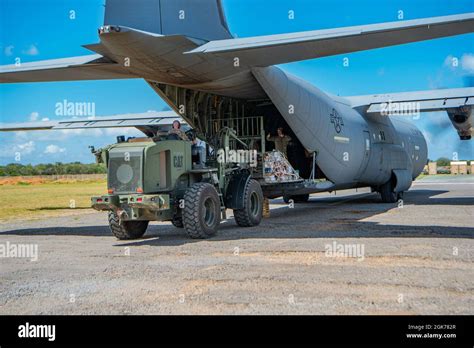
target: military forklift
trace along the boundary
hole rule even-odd
[[[156,127],[150,136],[142,138],[130,138],[126,140],[123,136],[117,138],[117,143],[98,150],[91,148],[98,161],[107,165],[107,195],[92,197],[92,208],[101,211],[107,211],[110,228],[114,236],[122,240],[139,238],[144,235],[150,221],[171,221],[174,226],[181,228],[192,238],[207,238],[215,235],[221,221],[226,219],[226,209],[232,209],[236,223],[240,226],[249,227],[258,225],[262,218],[264,198],[259,179],[262,175],[262,154],[265,150],[265,134],[262,117],[247,117],[231,119],[213,119],[206,129],[206,134],[199,134],[184,123],[183,128],[191,141],[178,140],[168,134],[170,124]],[[204,166],[196,166],[199,160],[197,152],[193,153],[192,141],[198,137],[206,140],[207,159]],[[236,154],[255,154],[255,162],[236,160],[231,156],[222,156],[221,151],[232,151]]]
[[[161,84],[150,84],[174,110],[175,115],[141,122],[133,122],[135,127],[144,133],[147,137],[126,139],[119,136],[117,143],[98,150],[93,149],[98,161],[106,164],[108,193],[104,196],[92,197],[92,205],[94,209],[108,212],[111,232],[119,239],[136,239],[144,235],[150,221],[170,221],[175,227],[182,228],[192,238],[207,238],[216,234],[221,221],[226,220],[226,209],[232,209],[235,222],[242,227],[259,226],[263,215],[269,216],[269,199],[284,197],[284,201],[307,202],[310,193],[330,191],[335,185],[318,172],[316,162],[316,153],[308,154],[295,135],[293,138],[295,145],[286,166],[299,174],[294,177],[275,177],[276,170],[267,161],[275,151],[268,151],[273,145],[266,145],[266,131],[271,132],[281,125],[290,130],[274,106],[267,99],[245,102]],[[183,119],[182,127],[190,141],[176,139],[168,133],[177,117]],[[206,145],[205,166],[200,165],[199,153],[192,144],[195,139],[201,139]],[[180,114],[181,105],[186,112]]]

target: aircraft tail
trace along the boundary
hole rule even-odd
[[[190,37],[209,41],[232,38],[228,28],[221,2],[221,0],[106,0],[104,25],[117,25],[124,26],[161,35],[184,35]]]

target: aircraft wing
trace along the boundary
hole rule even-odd
[[[380,114],[384,108],[388,108],[388,103],[419,103],[418,107],[420,112],[426,112],[441,111],[453,108],[457,108],[465,106],[470,107],[474,104],[474,87],[467,88],[447,89],[409,92],[381,94],[343,97],[348,100],[354,108],[367,107],[366,113],[376,113]],[[392,114],[396,114],[397,110],[393,110]]]
[[[123,67],[98,54],[82,56],[61,59],[57,59],[26,63],[0,66],[0,83],[35,82],[62,81],[87,80],[119,79],[134,78],[137,76],[132,75]]]
[[[357,109],[361,114],[374,117],[395,115],[406,116],[416,116],[423,112],[446,111],[450,119],[462,140],[470,139],[474,131],[473,125],[474,93],[474,86],[468,88],[448,89],[397,93],[372,95],[343,97],[355,109]]]
[[[138,114],[127,114],[111,116],[88,118],[75,118],[67,120],[17,123],[0,123],[0,131],[22,131],[45,130],[87,129],[94,128],[106,128],[129,127],[135,127],[147,134],[152,134],[154,129],[155,130],[162,126],[171,125],[174,120],[179,120],[183,125],[184,121],[173,111],[169,111],[159,112],[152,111]]]
[[[335,55],[378,48],[420,41],[474,32],[474,13],[455,15],[367,25],[275,35],[234,39],[211,41],[186,53],[206,55],[210,54],[229,59],[239,58],[241,63],[256,67],[260,67]]]

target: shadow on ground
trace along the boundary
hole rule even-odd
[[[296,204],[294,209],[290,209],[280,198],[271,202],[275,204],[281,204],[281,207],[271,210],[271,219],[264,219],[259,226],[251,228],[239,228],[232,218],[221,224],[218,235],[208,240],[220,241],[242,239],[283,238],[383,238],[387,237],[446,238],[474,238],[474,228],[466,227],[391,225],[385,225],[361,220],[398,208],[398,204],[382,204],[376,193],[364,193],[350,196],[336,196],[321,198],[312,198],[308,203]],[[202,242],[187,237],[182,229],[177,229],[170,224],[162,225],[151,224],[145,236],[139,240],[127,241],[117,241],[117,246],[138,246],[143,245],[166,246],[174,246]],[[0,232],[0,236],[17,235],[75,235],[89,237],[112,237],[108,225],[100,226],[58,227],[19,229]],[[409,209],[409,205],[474,205],[474,198],[470,197],[450,198],[437,197],[449,191],[415,189],[405,194],[404,201],[404,209]]]
[[[76,207],[72,208],[64,206],[59,206],[55,207],[42,207],[30,209],[27,210],[32,212],[39,211],[46,211],[65,210],[72,210],[70,209],[79,210],[91,210],[91,207]]]

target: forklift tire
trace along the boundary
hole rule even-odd
[[[218,193],[214,186],[208,183],[199,182],[194,184],[186,190],[184,197],[184,207],[182,210],[182,217],[185,231],[191,238],[198,239],[208,238],[216,234],[221,220],[221,205]]]
[[[294,203],[304,203],[308,202],[309,198],[309,194],[303,194],[303,195],[285,196],[283,196],[283,199],[286,204],[287,204],[291,201],[289,200],[293,200]]]
[[[400,196],[401,198],[401,194],[398,194],[393,191],[393,187],[392,180],[391,180],[379,187],[379,191],[383,203],[395,203]]]
[[[177,228],[183,228],[184,226],[183,221],[181,216],[174,216],[172,221],[171,221],[174,227],[175,226]]]
[[[237,224],[242,227],[250,227],[255,226],[260,224],[262,218],[263,210],[263,203],[264,199],[261,187],[259,183],[255,180],[251,179],[247,183],[245,188],[243,197],[244,203],[244,209],[234,209],[234,218]]]
[[[117,239],[122,240],[127,240],[136,239],[142,237],[145,233],[148,227],[149,221],[123,221],[121,224],[119,218],[115,212],[111,211],[108,213],[109,226],[112,233]]]

